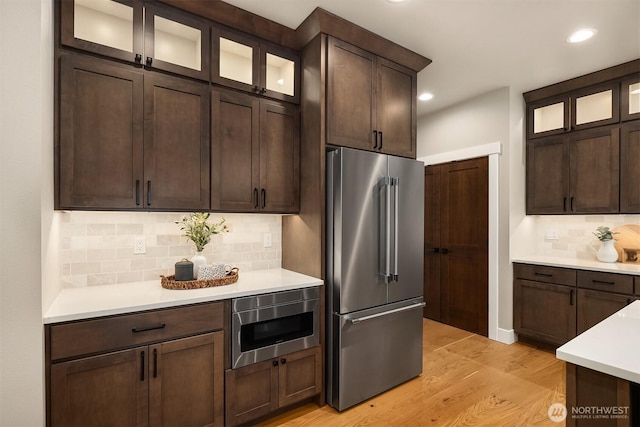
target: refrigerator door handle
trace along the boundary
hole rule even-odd
[[[398,243],[399,221],[398,222],[399,214],[399,177],[392,177],[392,184],[394,191],[394,246],[393,250],[394,254],[393,258],[394,260],[393,268],[392,272],[393,278],[392,280],[397,282],[399,281],[398,262]]]
[[[418,303],[403,307],[371,315],[358,318],[349,319],[350,324],[357,324],[361,322],[388,315],[397,313],[411,310],[424,307],[427,304],[424,302]]]
[[[390,281],[392,279],[391,260],[391,190],[392,182],[389,176],[382,178],[382,186],[384,190],[384,210],[382,214],[385,216],[384,225],[384,246],[380,248],[384,255],[384,259],[382,263],[382,270],[380,274]]]

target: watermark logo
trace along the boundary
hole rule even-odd
[[[568,416],[572,419],[607,420],[624,419],[629,419],[630,410],[628,406],[572,406],[570,413],[564,404],[560,403],[554,403],[549,406],[547,413],[550,420],[556,423],[563,423]]]
[[[554,403],[548,407],[548,416],[550,420],[556,423],[560,423],[566,420],[567,414],[567,409],[564,404],[560,403]]]

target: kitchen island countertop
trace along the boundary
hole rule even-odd
[[[557,358],[567,362],[636,383],[640,383],[640,300],[637,300],[576,337],[557,349],[556,354]]]
[[[617,262],[613,263],[607,263],[601,262],[595,259],[591,260],[587,259],[558,257],[537,255],[517,257],[512,258],[512,262],[518,263],[542,265],[554,267],[571,268],[575,269],[634,275],[640,276],[640,264],[624,263]]]
[[[47,324],[88,319],[98,317],[192,304],[274,292],[318,286],[323,284],[323,280],[284,269],[271,269],[240,272],[238,281],[234,284],[199,289],[181,290],[171,290],[162,288],[160,280],[75,288],[65,288],[58,295],[43,317],[43,323]]]

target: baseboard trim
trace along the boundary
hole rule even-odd
[[[508,344],[512,344],[517,341],[515,333],[513,329],[508,330],[500,328],[497,328],[497,333],[496,340],[503,343]]]

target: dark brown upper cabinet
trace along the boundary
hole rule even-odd
[[[216,210],[246,212],[267,212],[294,213],[299,211],[300,189],[299,166],[300,162],[299,115],[297,107],[287,104],[265,100],[246,94],[215,89],[212,93],[212,141],[211,174],[212,192],[211,209]]]
[[[327,87],[327,144],[381,152],[413,158],[416,154],[416,72],[377,56],[367,51],[335,38],[328,36]]]
[[[621,119],[624,121],[635,120],[640,119],[640,75],[637,75],[624,80],[621,83]]]
[[[210,73],[210,27],[208,21],[174,9],[145,4],[136,0],[107,0],[103,1],[81,0],[60,0],[61,44],[147,67],[208,81]]]
[[[209,127],[209,86],[174,77],[148,72],[144,74],[121,65],[86,56],[65,55],[61,57],[60,74],[60,119],[56,171],[59,182],[58,186],[57,209],[86,209],[205,210],[209,208]]]
[[[240,32],[215,26],[212,32],[212,56],[211,80],[221,85],[284,101],[298,103],[300,90],[299,65],[299,56],[295,51],[263,41]]]
[[[527,137],[531,139],[564,133],[574,130],[578,130],[620,122],[620,100],[619,81],[594,86],[570,93],[552,97],[528,104],[527,109]]]
[[[56,169],[58,180],[58,208],[64,209],[85,208],[92,209],[109,208],[136,209],[142,204],[143,162],[143,104],[144,78],[141,72],[109,62],[87,57],[65,55],[60,60],[60,78],[59,133]]]
[[[619,126],[609,126],[600,128],[591,129],[529,141],[527,145],[526,183],[527,213],[532,214],[610,213],[619,211],[619,179],[620,147]]]
[[[640,121],[633,122],[624,124],[621,128],[620,185],[620,213],[640,213]],[[640,287],[637,292],[640,293]]]

